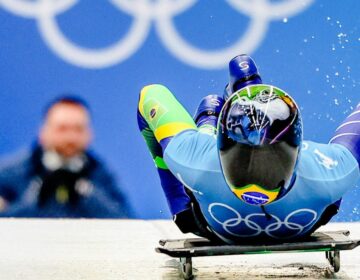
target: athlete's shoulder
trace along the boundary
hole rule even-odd
[[[346,179],[346,177],[350,175],[354,172],[358,171],[358,165],[356,161],[349,151],[343,146],[336,144],[323,144],[310,141],[304,141],[302,147],[298,166],[297,175],[303,178],[319,181],[329,182],[329,181],[333,182]]]
[[[217,152],[216,140],[214,136],[209,134],[198,131],[193,130],[189,130],[181,133],[175,136],[171,141],[165,150],[165,158],[168,162],[170,160],[190,169],[196,169],[205,171],[213,169],[219,169],[220,167]]]
[[[217,154],[216,141],[212,136],[193,130],[188,130],[176,135],[170,142],[164,152],[164,159],[170,171],[186,186],[194,190],[195,189],[202,192],[204,190],[198,188],[204,187],[209,182],[209,178],[213,178],[221,177],[221,171],[219,159]]]

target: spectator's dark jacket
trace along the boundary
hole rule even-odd
[[[89,152],[86,153],[87,163],[83,169],[78,173],[74,173],[64,170],[59,170],[51,172],[46,170],[41,161],[43,153],[42,149],[36,144],[32,149],[0,164],[0,199],[2,200],[0,212],[0,216],[5,217],[67,217],[74,218],[78,217],[95,218],[131,218],[133,213],[125,197],[116,184],[114,178],[99,159],[93,154]],[[8,206],[4,207],[4,200]]]

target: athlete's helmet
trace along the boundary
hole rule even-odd
[[[227,183],[235,195],[246,203],[254,205],[264,205],[273,202],[284,194],[291,184],[299,155],[302,139],[302,124],[299,109],[292,98],[280,89],[269,85],[260,84],[246,87],[232,94],[226,102],[220,114],[218,128],[218,147],[222,170]]]
[[[262,83],[261,77],[256,65],[253,59],[249,55],[244,54],[234,57],[229,63],[229,83],[226,85],[224,93],[224,99],[226,100],[231,94],[244,87],[249,85],[260,84]]]

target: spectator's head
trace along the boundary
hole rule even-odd
[[[65,157],[73,157],[83,152],[87,149],[92,137],[90,125],[90,115],[89,108],[86,102],[80,98],[75,96],[65,95],[57,98],[49,103],[44,112],[44,120],[39,135],[39,140],[42,147],[47,150],[53,150]]]

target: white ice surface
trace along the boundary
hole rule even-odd
[[[54,280],[63,279],[102,279],[180,279],[176,261],[168,256],[156,253],[154,249],[157,245],[159,239],[185,237],[192,235],[182,235],[171,221],[113,220],[66,220],[0,219],[0,279],[19,279],[23,280],[32,279],[37,280],[50,279]],[[210,257],[201,257],[193,259],[194,272],[197,279],[337,279],[360,279],[360,247],[354,250],[341,252],[341,269],[339,273],[333,275],[328,272],[328,264],[323,253],[295,253]],[[360,223],[339,223],[326,226],[321,230],[332,230],[349,229],[353,239],[360,239]]]

